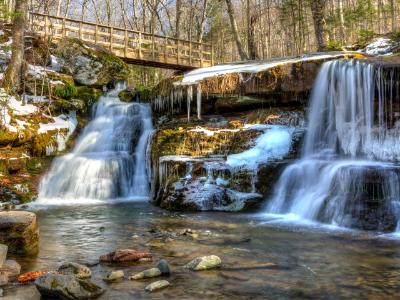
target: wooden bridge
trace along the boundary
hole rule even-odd
[[[208,67],[214,65],[214,55],[212,45],[164,36],[122,28],[82,21],[68,18],[52,16],[38,13],[30,13],[29,17],[31,29],[38,35],[51,38],[55,42],[65,37],[74,38],[101,46],[108,49],[114,54],[128,63],[156,67],[180,70],[189,70],[202,67]]]

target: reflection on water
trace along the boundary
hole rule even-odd
[[[352,231],[336,231],[328,228],[316,229],[311,226],[288,226],[283,222],[265,222],[265,218],[275,218],[271,216],[261,218],[255,215],[214,213],[190,214],[167,213],[144,203],[127,203],[115,205],[62,207],[39,211],[38,216],[41,233],[40,253],[36,259],[19,260],[23,266],[23,271],[42,269],[53,269],[65,260],[91,264],[94,281],[108,288],[102,299],[273,299],[396,299],[400,290],[400,241]],[[155,263],[113,266],[95,264],[99,255],[118,247],[145,248],[151,250],[157,260],[162,257],[167,259],[171,265],[173,274],[168,278],[173,287],[150,295],[142,290],[146,285],[157,280],[127,281],[108,285],[100,280],[112,269],[123,269],[127,276],[154,265]],[[214,254],[222,257],[223,267],[219,270],[194,273],[181,268],[195,256]],[[194,234],[182,234],[187,227],[193,230]]]

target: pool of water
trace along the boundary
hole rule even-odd
[[[89,264],[93,273],[93,281],[107,288],[107,292],[99,299],[384,299],[397,299],[400,291],[400,239],[393,237],[384,237],[364,232],[346,231],[309,224],[301,224],[281,220],[275,216],[248,214],[210,213],[183,214],[166,212],[143,202],[103,205],[58,207],[37,210],[40,229],[40,252],[36,258],[17,258],[23,267],[23,271],[56,269],[61,262],[70,261]],[[144,287],[157,279],[130,281],[108,284],[102,280],[110,270],[123,269],[128,276],[155,265],[160,258],[164,258],[171,264],[172,272],[168,279],[173,286],[152,294],[144,292]],[[149,249],[154,256],[153,262],[127,265],[97,264],[99,255],[112,251],[116,248]],[[194,257],[211,254],[219,255],[224,263],[221,269],[201,272],[191,272],[182,267]],[[12,288],[5,292],[11,296],[18,289]]]

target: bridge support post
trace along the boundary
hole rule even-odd
[[[128,32],[126,28],[125,27],[124,38],[124,56],[127,57],[128,53],[127,54],[128,50],[128,46],[129,42],[128,37]]]
[[[178,38],[177,43],[177,65],[179,65],[180,61],[180,49],[179,45],[180,47],[180,42]]]
[[[114,51],[113,50],[113,45],[112,47],[113,41],[113,28],[111,27],[109,27],[110,36],[109,40],[110,44],[110,52]]]

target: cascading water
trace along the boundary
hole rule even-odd
[[[146,150],[148,138],[153,130],[150,106],[138,103],[126,103],[119,101],[118,94],[124,87],[120,82],[115,89],[102,96],[94,108],[93,119],[86,127],[77,142],[72,152],[54,160],[50,172],[45,176],[40,185],[38,203],[50,204],[69,203],[84,203],[101,201],[113,199],[142,199],[149,196],[149,185],[146,162]]]
[[[301,159],[285,169],[277,185],[274,196],[269,203],[267,209],[267,213],[289,214],[306,219],[346,227],[385,231],[394,231],[399,220],[400,194],[400,182],[399,169],[393,162],[400,160],[400,123],[395,120],[396,115],[393,111],[394,88],[398,83],[394,81],[393,72],[389,74],[379,67],[359,61],[336,60],[324,64],[316,80],[311,99],[309,114],[309,124]]]

